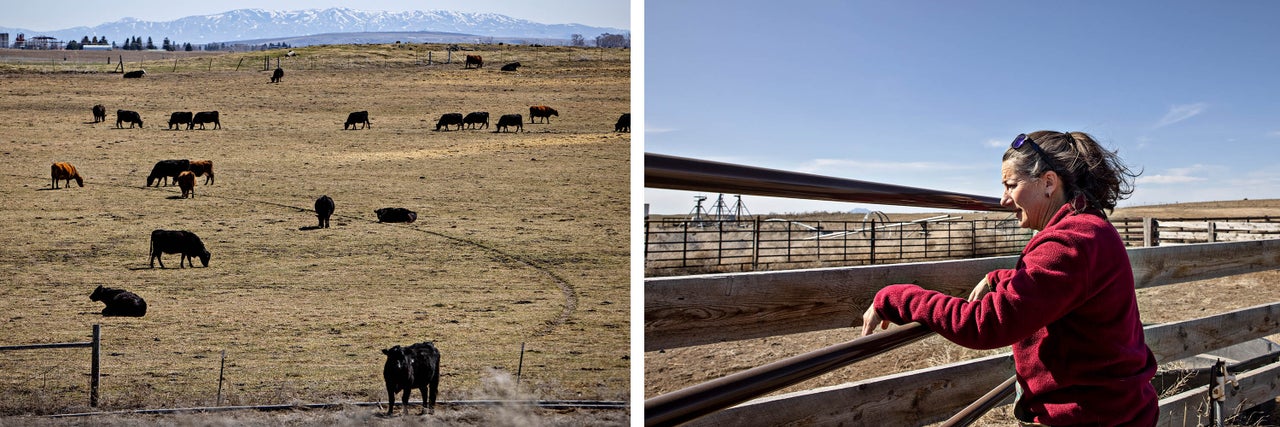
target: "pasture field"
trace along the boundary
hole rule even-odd
[[[271,85],[261,58],[282,56],[280,51],[124,58],[130,70],[142,59],[146,78],[124,80],[107,65],[0,65],[0,166],[0,345],[87,341],[93,324],[103,328],[101,410],[216,405],[222,368],[222,405],[386,401],[380,349],[433,339],[442,353],[440,400],[484,399],[483,381],[516,374],[524,345],[519,393],[538,399],[626,400],[629,388],[628,268],[629,134],[613,132],[614,122],[630,105],[630,51],[493,45],[465,46],[486,58],[484,69],[464,69],[457,51],[452,64],[426,65],[421,50],[444,52],[443,46],[367,45],[297,48],[298,57],[284,59],[284,82]],[[88,411],[88,349],[0,352],[0,417]],[[207,268],[178,268],[179,255],[165,255],[165,269],[148,265],[149,235],[153,229],[182,229],[198,233],[213,256]],[[194,198],[182,199],[177,187],[144,187],[152,165],[163,159],[212,159],[217,182],[210,186],[198,177]],[[87,298],[96,285],[127,289],[147,299],[148,313],[142,318],[101,317],[102,305]],[[219,110],[221,130],[166,130],[169,112]],[[490,111],[489,129],[435,131],[441,113]],[[50,163],[70,161],[85,178],[85,187],[50,189]],[[315,230],[314,199],[327,193],[337,204],[331,228]],[[403,206],[419,214],[413,224],[377,223],[374,209]],[[146,124],[142,129],[115,129],[115,110],[138,110]],[[524,133],[494,133],[498,115],[524,114]],[[529,124],[530,105],[550,105],[560,112],[546,124]],[[342,130],[348,112],[369,110],[371,129]],[[106,105],[108,122],[92,124],[91,105]],[[518,72],[500,72],[498,66],[516,60],[524,65]]]

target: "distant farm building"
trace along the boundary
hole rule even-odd
[[[9,46],[9,34],[7,33],[0,33],[0,49],[7,49]]]

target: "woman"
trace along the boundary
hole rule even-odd
[[[1122,239],[1103,213],[1132,192],[1133,174],[1112,151],[1105,150],[1086,133],[1038,132],[1018,136],[1004,154],[1001,171],[1005,189],[1000,204],[1015,210],[1020,226],[1038,231],[1025,247],[1015,268],[987,273],[967,300],[910,285],[891,285],[879,291],[864,316],[863,336],[891,323],[919,322],[959,345],[981,350],[1012,345],[1019,395],[1015,403],[1015,415],[1021,422],[1048,425],[1154,425],[1158,416],[1157,396],[1150,382],[1156,371],[1155,358],[1144,342],[1131,268]]]

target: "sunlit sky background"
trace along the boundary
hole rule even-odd
[[[0,26],[36,30],[49,31],[81,26],[90,27],[130,17],[145,21],[168,21],[189,16],[215,14],[237,9],[251,8],[284,11],[338,7],[369,11],[447,10],[461,12],[495,13],[546,24],[580,24],[625,29],[630,29],[630,5],[626,0],[566,0],[544,1],[482,0],[443,0],[421,1],[399,0],[285,0],[281,1],[243,0],[178,1],[166,0],[124,0],[94,1],[75,0],[51,2],[31,1],[6,1],[0,13]]]
[[[783,3],[753,0],[741,2],[650,2],[645,3],[645,151],[862,180],[999,197],[999,158],[1015,135],[1040,129],[1089,132],[1143,173],[1133,197],[1120,205],[1280,197],[1280,24],[1280,2],[1255,0],[1224,2],[1188,1],[808,1]],[[901,207],[749,197],[742,198],[752,213],[871,210],[910,212]],[[646,189],[643,196],[653,213],[684,214],[691,212],[696,194],[716,199],[716,194]]]

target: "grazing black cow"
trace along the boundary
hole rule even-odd
[[[416,212],[403,208],[381,208],[374,211],[380,222],[393,223],[399,222],[410,223],[416,221]]]
[[[330,218],[335,209],[334,201],[328,195],[321,195],[315,202],[315,209],[318,219],[318,228],[329,228],[330,224]]]
[[[500,117],[496,125],[495,132],[503,132],[511,126],[516,126],[516,132],[522,132],[522,116],[519,114],[507,114]]]
[[[630,132],[630,113],[625,113],[620,116],[615,125],[615,132]]]
[[[514,62],[512,63],[508,63],[501,67],[501,71],[517,71],[517,68],[521,66],[522,65],[518,62]]]
[[[143,122],[140,116],[140,114],[134,111],[124,110],[117,110],[117,122],[116,124],[117,128],[123,128],[122,123],[125,122],[130,122],[130,128],[133,128],[135,124],[141,129],[143,126]]]
[[[171,160],[162,160],[156,163],[147,179],[148,188],[154,181],[158,187],[162,179],[167,187],[169,184],[169,178],[174,178],[175,183],[178,176],[182,172],[190,170],[190,160],[186,159],[175,159]]]
[[[284,72],[282,68],[277,67],[273,72],[271,79],[271,83],[278,83],[283,78]]]
[[[211,255],[205,248],[199,237],[192,232],[180,230],[157,230],[152,231],[151,238],[151,268],[154,268],[156,261],[160,262],[161,268],[165,268],[161,258],[161,253],[180,253],[180,268],[184,268],[183,260],[194,267],[193,258],[198,257],[202,262],[202,267],[207,267]]]
[[[205,123],[214,123],[214,129],[220,129],[219,115],[218,111],[208,111],[206,112],[199,112],[194,115],[188,125],[188,130],[193,129],[196,124],[200,124],[200,129],[205,129]]]
[[[193,112],[172,112],[168,124],[168,129],[172,130],[175,129],[181,129],[181,124],[187,124],[189,125],[193,117]]]
[[[408,410],[408,400],[412,390],[417,387],[422,395],[423,406],[428,414],[434,414],[434,407],[438,393],[440,353],[435,347],[433,342],[428,341],[404,347],[397,345],[381,351],[387,356],[383,374],[389,397],[388,415],[393,414],[396,393],[403,390],[402,405],[406,414]]]
[[[145,300],[139,296],[131,292],[121,289],[110,288],[99,285],[90,295],[91,301],[102,301],[106,306],[101,313],[102,316],[112,316],[143,317],[146,313],[147,306]]]
[[[446,131],[449,130],[449,126],[453,125],[457,125],[459,130],[461,130],[463,126],[463,122],[464,116],[460,113],[445,113],[438,120],[435,131],[439,131],[443,125]]]
[[[99,104],[92,107],[92,111],[94,118],[94,123],[105,122],[106,118],[106,110],[105,106]]]
[[[145,70],[136,70],[138,71],[133,71],[125,73],[122,77],[128,79],[133,78],[140,78],[144,76],[145,74]]]
[[[489,112],[471,112],[464,117],[463,122],[466,126],[467,129],[478,129],[487,128],[489,125]]]
[[[181,230],[156,230],[151,232],[151,268],[156,268],[156,261],[160,261],[160,268],[164,268],[164,260],[160,260],[160,253],[179,253],[183,255],[178,260],[178,268],[184,268],[181,262],[186,261],[194,268],[197,264],[191,260],[196,257],[200,258],[200,266],[209,268],[209,251],[205,251],[205,243],[200,241],[200,237],[191,231]]]
[[[369,120],[367,111],[351,112],[344,124],[344,130],[349,128],[355,130],[357,124],[361,124],[362,128],[371,127]]]
[[[471,68],[472,64],[479,68],[483,67],[483,58],[479,55],[473,55],[467,54],[465,60],[464,68]]]
[[[534,123],[534,119],[540,117],[545,119],[544,122],[549,124],[549,120],[550,116],[558,116],[558,111],[548,106],[532,106],[529,108],[531,119],[530,123]]]

